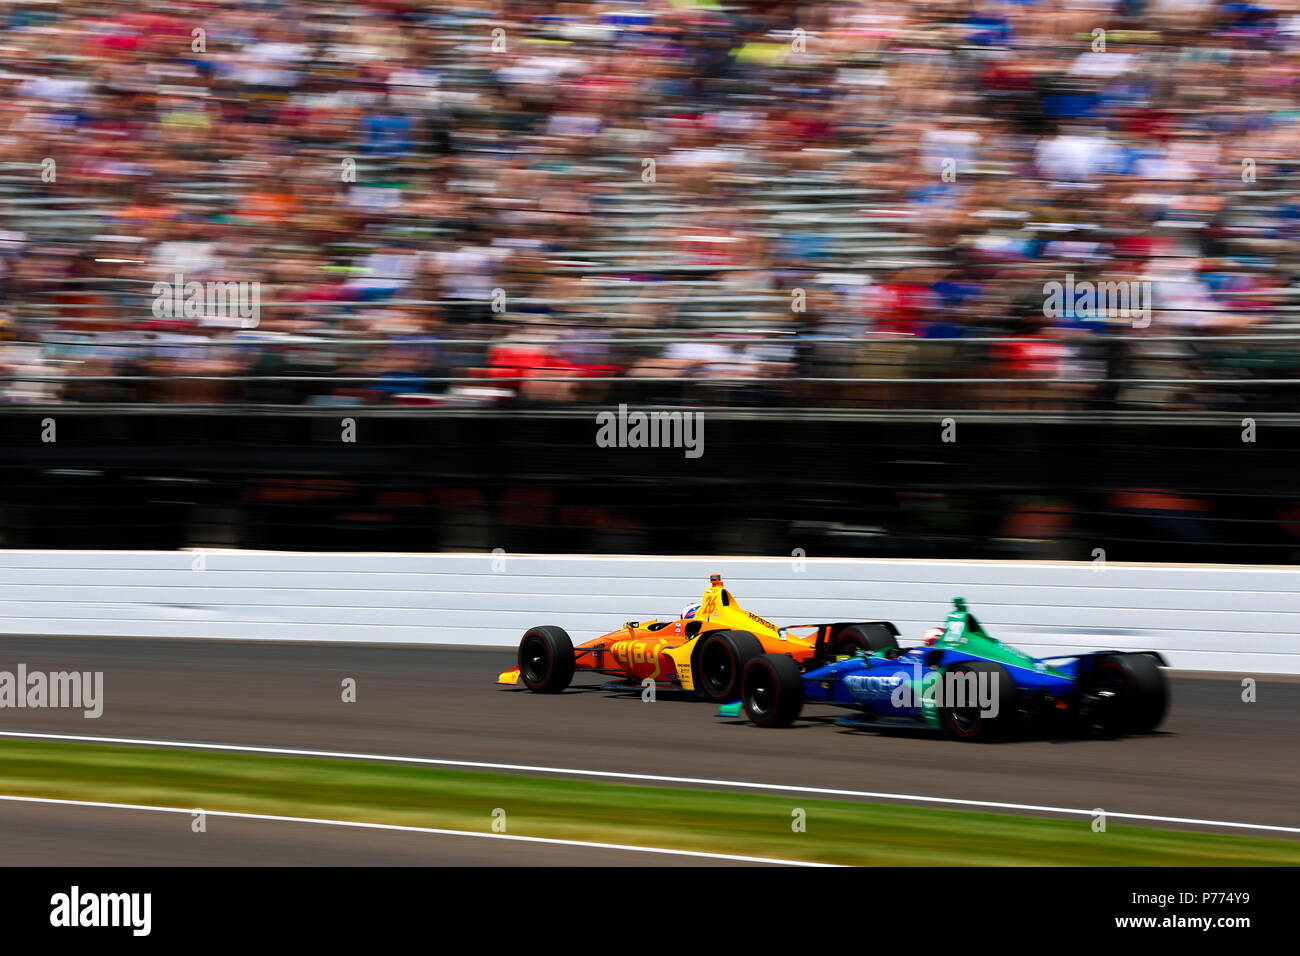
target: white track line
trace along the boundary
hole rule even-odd
[[[838,867],[836,864],[629,845],[447,829],[367,822],[188,808],[6,795],[0,795],[0,801],[11,802],[188,814],[200,812],[209,817],[310,824],[462,837],[471,837],[576,847],[683,856],[715,860],[806,867]]]
[[[1085,816],[1096,816],[1096,810],[918,795],[661,775],[405,756],[161,740],[153,739],[0,731],[0,737],[151,746],[173,748],[382,762],[525,772],[569,776],[581,776],[661,783],[685,784],[767,791],[916,802]],[[1300,827],[1282,826],[1119,812],[1104,810],[1106,818],[1196,825],[1300,834]]]

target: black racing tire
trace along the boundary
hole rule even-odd
[[[860,651],[872,652],[899,648],[896,636],[885,626],[878,624],[863,624],[847,627],[838,632],[833,645],[833,654],[851,654]]]
[[[520,643],[518,653],[518,664],[522,681],[532,692],[553,694],[563,692],[570,684],[575,672],[575,656],[572,642],[567,632],[557,626],[544,625],[528,629]]]
[[[942,699],[938,708],[940,725],[947,735],[958,740],[980,742],[996,741],[1008,736],[1015,718],[1015,688],[1009,672],[1000,664],[990,661],[971,660],[959,662],[945,669],[939,690],[942,697],[955,698],[949,675],[974,674],[977,682],[985,682],[990,689],[997,713],[989,713],[976,706],[956,707],[956,699]]]
[[[752,633],[738,630],[715,630],[702,635],[693,654],[692,668],[693,682],[700,695],[711,702],[724,703],[737,699],[740,695],[741,676],[748,662],[764,653],[762,645]]]
[[[1094,697],[1104,693],[1110,696],[1094,703],[1086,719],[1088,728],[1108,736],[1149,733],[1159,725],[1167,712],[1168,702],[1167,681],[1155,659],[1145,654],[1116,653],[1101,656],[1096,659],[1088,676],[1085,692]]]
[[[803,685],[800,668],[789,655],[765,653],[749,661],[742,675],[742,700],[746,714],[753,723],[762,727],[787,727],[800,715],[803,702]]]

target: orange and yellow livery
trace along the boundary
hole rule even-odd
[[[547,624],[528,629],[519,646],[518,666],[499,675],[498,684],[523,684],[537,693],[557,693],[568,687],[576,671],[585,670],[631,682],[676,685],[712,700],[723,701],[736,697],[738,675],[749,660],[763,653],[786,654],[806,668],[857,650],[896,646],[897,630],[888,622],[851,622],[778,626],[742,608],[722,582],[720,574],[713,574],[697,608],[679,619],[624,623],[620,628],[575,646],[562,628]]]

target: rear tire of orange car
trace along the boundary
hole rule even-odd
[[[752,660],[746,665],[742,677],[742,700],[746,714],[753,723],[762,727],[787,727],[800,715],[803,701],[803,684],[800,668],[789,655],[766,653]]]
[[[522,681],[529,690],[538,693],[560,693],[569,686],[575,672],[575,656],[572,642],[566,631],[559,626],[536,626],[527,631],[520,643],[518,651],[518,664]]]
[[[851,654],[861,651],[871,652],[899,648],[897,638],[883,625],[875,624],[847,626],[835,636],[834,654]]]
[[[763,654],[762,644],[752,633],[738,630],[719,630],[706,633],[701,637],[692,656],[692,672],[696,689],[707,700],[717,703],[733,701],[740,697],[741,676],[746,665],[753,659]]]

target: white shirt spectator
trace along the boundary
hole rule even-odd
[[[1061,181],[1077,182],[1090,180],[1102,174],[1118,169],[1120,156],[1118,148],[1105,136],[1066,133],[1040,142],[1036,150],[1036,165],[1043,176]]]
[[[396,291],[408,284],[413,277],[419,261],[418,254],[402,254],[386,252],[376,252],[365,257],[360,264],[365,273],[348,281],[347,286],[351,288]]]

